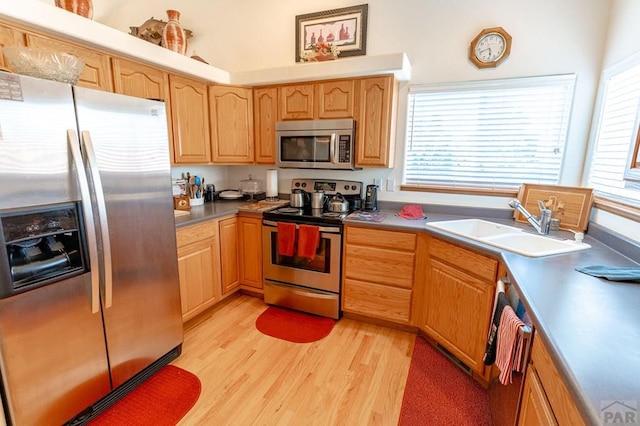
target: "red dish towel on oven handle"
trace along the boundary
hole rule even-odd
[[[299,226],[298,241],[298,246],[297,253],[299,257],[307,258],[313,260],[319,244],[320,236],[320,229],[318,226],[310,225],[301,225]]]
[[[279,222],[277,224],[277,234],[278,254],[284,256],[293,256],[295,252],[296,228],[296,223]]]

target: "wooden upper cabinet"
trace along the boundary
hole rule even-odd
[[[395,131],[394,120],[396,100],[396,86],[393,75],[360,79],[358,82],[357,101],[356,156],[355,163],[356,167],[393,167],[394,163],[395,139],[394,135]]]
[[[355,84],[355,80],[345,80],[341,81],[330,81],[317,84],[317,101],[318,109],[317,118],[322,119],[350,118],[354,117],[354,106]]]
[[[24,33],[18,30],[0,24],[0,49],[3,48],[9,46],[24,46],[25,42]],[[5,60],[4,56],[0,50],[0,68],[11,69]]]
[[[260,164],[275,164],[276,151],[275,134],[275,125],[278,119],[278,89],[273,87],[268,88],[258,88],[253,90],[254,104],[254,129],[255,163]]]
[[[290,85],[279,87],[279,116],[281,120],[309,120],[314,119],[314,84],[302,84],[298,85]]]
[[[171,111],[173,130],[174,163],[178,164],[209,163],[211,159],[207,89],[207,84],[200,81],[171,74],[169,78]]]
[[[253,122],[253,108],[252,89],[239,87],[217,86],[209,86],[209,106],[211,133],[212,157],[213,163],[252,164],[254,159]]]
[[[156,99],[166,101],[169,97],[169,80],[168,73],[156,68],[120,58],[112,58],[112,64],[114,80],[114,91],[117,93],[148,99]]]
[[[149,99],[155,99],[165,101],[165,105],[167,120],[167,126],[169,143],[171,150],[171,159],[175,158],[173,150],[173,137],[171,113],[169,98],[169,80],[168,73],[156,68],[120,58],[112,58],[112,66],[114,86],[114,91],[121,94]]]
[[[38,35],[27,33],[27,45],[31,47],[48,49],[52,50],[65,52],[76,56],[80,58],[85,62],[85,66],[77,84],[79,86],[113,92],[112,76],[109,56],[100,52],[73,44]]]

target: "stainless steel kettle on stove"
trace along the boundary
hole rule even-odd
[[[290,200],[290,206],[292,207],[299,208],[303,208],[305,203],[305,199],[306,193],[301,189],[294,189],[291,191]]]

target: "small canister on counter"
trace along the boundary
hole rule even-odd
[[[558,231],[559,229],[560,224],[560,220],[556,218],[552,218],[550,221],[549,231]]]
[[[204,196],[205,200],[205,202],[214,202],[215,200],[215,186],[212,184],[207,184],[206,187]]]

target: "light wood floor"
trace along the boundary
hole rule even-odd
[[[199,376],[202,384],[202,392],[197,403],[181,422],[181,426],[194,425],[397,425],[415,338],[413,334],[342,318],[336,324],[330,335],[319,341],[305,344],[292,343],[264,335],[255,328],[255,319],[267,308],[262,300],[244,295],[230,299],[221,307],[186,324],[183,354],[172,363]]]

